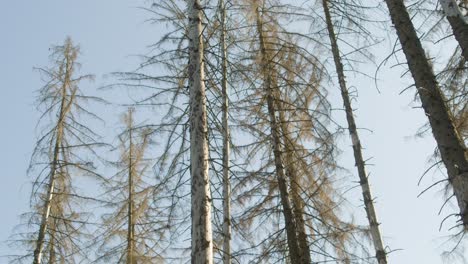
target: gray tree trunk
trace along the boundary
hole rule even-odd
[[[55,242],[56,238],[55,237],[56,229],[55,231],[56,226],[55,224],[56,220],[55,220],[50,224],[52,224],[50,228],[49,228],[51,232],[50,235],[50,239],[51,243],[49,245],[49,264],[55,264],[56,262]]]
[[[202,24],[203,8],[199,0],[188,0],[189,32],[188,31],[189,40],[189,57],[188,74],[190,94],[190,136],[191,192],[192,206],[191,210],[192,218],[192,229],[191,264],[211,264],[213,261],[213,248],[211,218],[211,199],[209,175],[207,132],[207,119],[206,106],[204,62],[204,49],[202,32],[203,28]]]
[[[468,228],[468,213],[467,209],[468,193],[468,161],[466,147],[463,141],[457,132],[454,125],[453,117],[446,104],[446,100],[437,82],[430,64],[426,57],[425,52],[418,37],[406,8],[402,0],[386,0],[392,21],[394,25],[411,72],[414,79],[423,108],[427,116],[443,162],[444,162],[448,175],[448,180],[452,187],[459,207],[461,220],[465,228]]]
[[[132,141],[133,117],[132,110],[129,110],[128,117],[129,119],[127,127],[129,130],[129,138],[128,169],[128,217],[127,240],[127,264],[133,264],[137,262],[134,259],[135,254],[134,253],[135,247],[134,232],[135,228],[134,217],[134,203],[133,198],[134,200],[133,193],[134,195],[133,174],[134,169],[133,164],[133,139]]]
[[[382,240],[372,197],[365,168],[365,164],[362,153],[362,147],[360,142],[354,117],[353,110],[350,99],[345,79],[343,64],[340,56],[340,52],[328,4],[328,0],[323,0],[322,2],[326,19],[327,27],[331,44],[332,51],[340,88],[342,97],[344,104],[348,126],[349,133],[351,137],[354,156],[360,182],[367,218],[369,223],[371,236],[376,253],[376,257],[379,264],[387,264],[387,259],[386,254]]]
[[[228,118],[229,114],[229,107],[227,69],[227,55],[226,32],[226,9],[224,0],[220,0],[221,22],[221,44],[222,74],[222,97],[223,101],[222,110],[223,144],[223,198],[223,238],[224,236],[223,245],[223,264],[231,264],[231,214],[230,203],[231,195],[230,176],[229,172],[230,166],[230,134]]]

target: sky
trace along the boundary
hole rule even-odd
[[[38,132],[35,127],[39,114],[34,105],[35,91],[43,85],[34,67],[48,65],[48,56],[51,45],[63,43],[66,36],[71,36],[81,47],[82,73],[93,73],[98,77],[93,84],[88,84],[84,89],[92,90],[111,81],[106,75],[111,72],[134,69],[138,60],[132,55],[146,53],[148,46],[158,40],[159,32],[155,26],[144,21],[150,16],[138,7],[143,5],[144,1],[106,0],[82,0],[78,1],[46,0],[38,1],[17,0],[13,1],[2,1],[0,11],[0,30],[1,34],[0,49],[0,169],[0,209],[2,213],[0,229],[0,255],[7,255],[10,249],[2,242],[7,240],[19,222],[19,215],[29,208],[30,178],[25,174]],[[418,194],[439,177],[436,173],[429,173],[418,187],[418,179],[430,165],[429,159],[435,147],[435,143],[431,135],[421,138],[415,137],[416,132],[426,121],[423,111],[413,102],[414,92],[399,93],[412,82],[407,76],[401,77],[404,67],[393,67],[391,63],[383,66],[379,74],[379,93],[372,80],[358,76],[347,78],[351,85],[359,89],[359,100],[354,102],[358,126],[369,130],[359,130],[365,157],[372,158],[368,170],[371,174],[370,181],[385,243],[393,251],[389,256],[389,263],[418,263],[433,264],[444,263],[440,253],[449,248],[443,244],[447,239],[447,225],[439,232],[439,226],[443,218],[454,210],[449,207],[438,216],[439,209],[443,202],[443,193],[434,188],[418,198]],[[349,139],[345,137],[342,141],[342,163],[350,170],[344,176],[357,180]],[[362,217],[364,209],[357,206],[360,201],[360,191],[353,191],[351,199]],[[378,57],[385,57],[391,48],[389,44],[384,44],[376,50]],[[339,108],[342,104],[337,96],[332,103]],[[369,65],[363,69],[373,74],[374,66]],[[6,263],[5,258],[0,258],[0,263]],[[112,113],[100,113],[107,116]]]

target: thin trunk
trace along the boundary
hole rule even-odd
[[[263,33],[263,21],[260,12],[260,7],[256,7],[256,12],[257,28],[259,36],[262,72],[264,79],[264,86],[267,96],[267,103],[271,133],[271,140],[275,163],[276,172],[280,194],[281,202],[283,209],[283,213],[285,220],[285,227],[287,235],[287,239],[290,259],[292,263],[301,263],[299,258],[300,254],[296,233],[296,227],[290,203],[287,184],[286,182],[283,163],[281,159],[280,138],[280,131],[276,120],[275,99],[271,77],[272,69]]]
[[[453,33],[461,48],[463,57],[468,61],[468,18],[464,17],[455,0],[440,0],[441,5],[452,29]]]
[[[52,225],[50,229],[51,229],[50,240],[51,242],[49,246],[49,264],[53,264],[56,263],[55,243],[56,224],[55,225],[56,220],[54,220]]]
[[[213,261],[213,249],[211,219],[211,201],[208,158],[207,125],[206,100],[204,78],[205,80],[204,65],[204,49],[202,32],[203,28],[202,24],[203,8],[199,0],[188,1],[189,25],[189,62],[188,71],[190,95],[190,139],[191,169],[191,190],[192,206],[191,210],[192,218],[192,264],[211,264]]]
[[[322,0],[330,40],[340,88],[342,97],[344,104],[348,126],[349,133],[351,137],[354,156],[360,182],[366,213],[370,228],[370,232],[376,253],[376,257],[379,264],[387,264],[387,258],[379,228],[379,226],[369,185],[362,152],[362,147],[359,138],[349,95],[345,79],[343,65],[341,60],[340,53],[328,4],[328,0]]]
[[[128,122],[129,136],[129,150],[128,163],[129,161],[128,168],[129,172],[128,173],[128,218],[127,241],[127,264],[133,264],[137,262],[134,259],[134,247],[135,243],[134,238],[134,231],[135,227],[134,218],[134,205],[133,196],[134,192],[133,181],[133,148],[132,132],[133,126],[133,119],[132,112],[133,111],[129,110],[128,118],[129,118]]]
[[[230,162],[230,133],[228,119],[228,111],[229,107],[227,75],[227,55],[226,32],[226,9],[224,0],[220,0],[221,22],[221,36],[222,82],[222,100],[223,98],[222,113],[223,139],[223,235],[224,239],[223,244],[223,264],[231,264],[231,218],[230,205],[231,189],[229,176]]]
[[[446,104],[446,100],[437,82],[430,64],[415,30],[406,8],[402,0],[386,0],[392,21],[394,25],[413,77],[421,100],[423,109],[428,117],[442,160],[447,170],[449,182],[453,188],[455,196],[459,205],[461,219],[465,229],[468,229],[468,213],[467,209],[468,193],[468,159],[464,142],[458,134],[455,128],[452,114]]]
[[[42,214],[42,217],[35,249],[34,252],[34,257],[33,264],[41,264],[42,257],[44,245],[45,236],[47,231],[47,227],[51,208],[51,203],[54,196],[55,181],[56,171],[58,167],[60,147],[63,137],[63,129],[65,120],[65,116],[69,109],[72,103],[73,95],[70,99],[70,102],[66,106],[66,89],[70,82],[70,70],[71,62],[67,56],[66,61],[65,76],[61,90],[62,95],[61,102],[59,117],[57,124],[57,130],[56,139],[54,147],[53,158],[51,165],[51,169],[49,175],[48,189],[47,191],[46,200],[44,204],[44,210]]]
[[[287,128],[286,121],[284,114],[281,110],[279,115],[282,133],[282,137],[284,142],[285,147],[284,148],[285,152],[284,156],[286,171],[286,176],[290,179],[291,191],[291,195],[294,212],[294,216],[296,224],[298,244],[300,252],[300,259],[301,263],[312,263],[311,259],[310,250],[308,242],[305,224],[304,215],[304,202],[301,196],[302,190],[301,192],[300,180],[296,169],[294,163],[295,158],[293,157],[294,147],[292,147],[293,141],[290,137],[289,129]]]

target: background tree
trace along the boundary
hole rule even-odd
[[[46,83],[39,91],[38,104],[42,114],[39,124],[43,132],[36,144],[31,160],[29,173],[38,173],[33,183],[31,198],[32,213],[26,214],[22,217],[29,218],[27,227],[37,225],[38,229],[33,232],[20,233],[17,242],[23,242],[27,247],[34,250],[21,257],[17,257],[14,261],[21,262],[32,262],[36,264],[45,263],[74,263],[80,259],[86,259],[85,243],[89,236],[86,231],[89,214],[83,212],[83,203],[93,199],[84,193],[80,193],[76,190],[79,185],[79,176],[86,176],[100,179],[100,175],[96,173],[94,164],[90,158],[96,154],[94,148],[105,145],[99,142],[99,136],[89,127],[77,118],[81,116],[100,119],[89,110],[84,103],[88,101],[103,101],[98,98],[84,95],[78,86],[81,81],[92,79],[92,75],[75,76],[80,65],[77,61],[79,48],[72,43],[71,39],[67,38],[63,45],[53,47],[51,57],[52,67],[38,69],[43,76]]]
[[[161,252],[164,245],[160,242],[167,226],[165,215],[157,206],[154,199],[161,188],[148,173],[151,166],[151,160],[145,158],[148,147],[151,130],[144,127],[140,128],[135,125],[133,108],[129,110],[122,118],[126,128],[119,136],[121,154],[119,161],[114,164],[120,171],[104,182],[105,198],[107,206],[111,211],[103,216],[103,230],[96,239],[101,244],[96,262],[111,263],[125,263],[129,264],[140,263],[162,263]]]
[[[222,117],[223,139],[223,152],[222,156],[223,166],[223,246],[223,264],[231,264],[231,195],[230,172],[230,140],[229,117],[229,106],[228,83],[228,75],[227,32],[227,10],[225,0],[220,0],[219,3],[220,20],[221,28],[220,27],[221,34],[220,38],[222,75],[221,85],[222,89]]]

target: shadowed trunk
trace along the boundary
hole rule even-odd
[[[465,144],[457,132],[455,128],[452,115],[448,109],[445,98],[436,80],[431,66],[426,56],[423,48],[415,30],[406,8],[402,0],[386,0],[390,15],[398,36],[410,70],[414,79],[423,108],[427,116],[443,162],[447,170],[449,183],[451,184],[459,207],[461,220],[466,230],[468,227],[468,216],[467,212],[468,190],[468,162]]]
[[[464,58],[468,61],[468,18],[464,17],[457,4],[456,0],[440,0],[441,5],[449,23],[452,29],[454,37],[458,42],[462,50],[462,54]]]
[[[268,53],[265,42],[265,38],[263,30],[263,21],[260,12],[260,7],[256,7],[256,19],[260,45],[261,62],[262,72],[264,80],[264,87],[266,94],[267,104],[271,133],[270,137],[274,156],[274,159],[278,184],[285,223],[285,227],[287,235],[287,239],[289,250],[289,256],[292,263],[300,263],[300,254],[296,232],[296,225],[290,203],[287,184],[284,172],[284,168],[281,156],[282,152],[280,148],[280,129],[277,123],[276,117],[275,100],[274,89],[271,76],[273,70],[271,66],[271,60]]]

